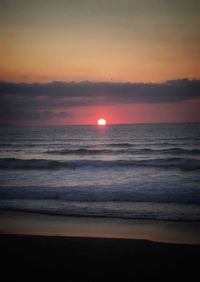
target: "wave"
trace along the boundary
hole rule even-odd
[[[40,213],[56,215],[73,216],[89,216],[100,217],[119,218],[142,219],[175,220],[187,220],[191,221],[196,220],[200,220],[200,196],[196,188],[189,189],[177,187],[172,189],[165,184],[167,186],[157,189],[157,185],[152,185],[152,189],[134,189],[130,190],[130,187],[103,187],[55,187],[0,187],[0,210],[10,210]]]
[[[182,205],[172,204],[154,204],[152,207],[152,204],[141,203],[137,204],[138,203],[132,203],[132,206],[127,206],[127,203],[119,202],[114,202],[101,203],[93,205],[85,203],[75,202],[51,201],[47,204],[46,201],[37,201],[37,205],[35,205],[34,201],[24,200],[18,201],[18,202],[9,200],[7,201],[0,201],[0,210],[4,211],[25,212],[40,214],[79,217],[93,217],[125,219],[138,220],[148,220],[190,222],[200,222],[200,210],[195,206]]]
[[[200,155],[200,149],[187,149],[176,147],[172,147],[172,148],[156,149],[148,149],[146,150],[151,150],[152,153],[158,153],[175,154],[192,155]]]
[[[37,186],[0,186],[0,200],[17,200],[21,199],[32,200],[61,200],[67,202],[88,202],[92,203],[99,202],[135,202],[158,203],[168,203],[191,204],[200,204],[200,191],[195,187],[189,187],[191,188],[183,187],[181,188],[177,185],[172,185],[166,182],[165,184],[153,183],[149,184],[136,182],[128,185],[111,185],[89,186],[59,187]]]
[[[69,160],[65,161],[61,160],[34,159],[28,159],[6,158],[2,158],[0,161],[0,169],[68,169],[85,168],[89,167],[96,168],[107,167],[105,168],[120,167],[144,167],[167,168],[176,168],[188,171],[196,170],[200,169],[200,160],[188,158],[164,158],[137,160],[108,160],[110,161],[102,160]]]
[[[156,149],[152,149],[146,148],[130,150],[131,149],[123,149],[118,150],[114,149],[115,150],[105,149],[84,149],[86,148],[71,149],[50,150],[46,151],[47,154],[68,155],[77,155],[75,154],[82,155],[92,155],[111,154],[148,154],[146,153],[152,154],[156,154],[160,153],[165,154],[181,154],[198,155],[200,154],[200,150],[198,149],[188,149],[178,148],[174,147],[176,148]]]
[[[136,145],[132,143],[107,143],[109,144],[105,144],[106,146],[111,147],[132,147]]]
[[[81,148],[79,149],[69,149],[53,150],[49,150],[45,153],[51,154],[66,155],[74,154],[83,155],[90,155],[95,154],[93,155],[104,154],[111,154],[115,152],[111,150],[101,149],[87,149]]]
[[[149,140],[141,139],[143,140],[137,139],[135,139],[134,143],[129,142],[121,143],[104,143],[98,145],[104,145],[108,147],[133,147],[143,145],[150,146],[148,145],[159,146],[167,146],[180,145],[185,144],[182,142],[186,140],[175,138],[177,139],[170,139],[169,141],[163,140],[156,141],[154,140]],[[196,139],[185,139],[192,142],[192,144],[195,143],[199,143],[199,140],[195,138]],[[187,142],[186,144],[188,144]]]
[[[51,146],[52,147],[59,146],[63,145],[61,146],[71,146],[74,144],[68,143],[61,143],[63,144],[57,143],[47,143],[49,142],[43,143],[28,143],[22,142],[20,143],[0,143],[0,149],[1,147],[4,148],[30,148],[35,147],[33,148],[38,147],[47,147]]]

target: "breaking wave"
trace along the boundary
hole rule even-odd
[[[196,187],[191,187],[189,190],[187,187],[181,188],[177,185],[172,186],[170,183],[165,183],[164,186],[158,183],[150,184],[144,187],[144,183],[136,183],[138,182],[127,185],[116,185],[86,186],[51,187],[43,186],[28,186],[30,187],[22,186],[0,186],[0,200],[10,199],[45,200],[63,200],[67,202],[111,202],[131,202],[166,203],[200,204],[200,197],[199,192]]]
[[[120,167],[145,167],[168,168],[175,168],[184,170],[189,171],[200,169],[200,160],[196,159],[188,158],[163,158],[157,159],[131,160],[108,160],[110,161],[104,160],[69,160],[65,161],[61,160],[34,159],[28,159],[6,158],[2,158],[0,161],[0,169],[72,169],[89,167],[96,168],[107,167],[105,168]]]
[[[81,148],[77,149],[67,149],[53,150],[49,150],[45,152],[49,154],[66,155],[92,155],[111,154],[149,154],[173,154],[200,155],[200,150],[198,149],[187,149],[177,148],[157,149],[148,149],[148,148],[129,150],[131,149],[121,149],[117,150],[105,149],[90,149]]]

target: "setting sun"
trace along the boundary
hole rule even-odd
[[[106,125],[106,120],[102,118],[97,120],[99,121],[97,122],[99,126],[100,125]]]

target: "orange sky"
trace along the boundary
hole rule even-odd
[[[200,78],[200,67],[199,63],[200,55],[200,2],[195,0],[114,0],[78,0],[74,1],[54,0],[35,1],[20,0],[16,1],[10,0],[1,0],[0,5],[0,35],[1,39],[0,50],[0,81],[33,83],[31,82],[73,81],[77,82],[86,80],[93,81],[128,82],[162,82],[172,79],[185,78]],[[113,123],[134,122],[141,122],[199,120],[196,116],[196,111],[191,110],[191,104],[161,105],[137,104],[108,106],[104,108],[88,108],[87,115],[81,118],[75,115],[65,120],[59,120],[52,122],[67,123],[93,123],[93,117],[104,115]],[[164,112],[173,113],[165,116]]]
[[[1,56],[0,67],[0,80],[7,81],[24,81],[28,82],[60,80],[67,81],[93,80],[102,81],[163,81],[169,79],[184,77],[192,78],[200,75],[199,57],[200,35],[199,28],[200,24],[199,9],[199,2],[195,0],[158,1],[152,0],[127,0],[123,1],[113,0],[105,0],[65,1],[61,0],[27,1],[23,0],[13,1],[9,0],[0,2],[0,11],[1,25],[0,29],[1,39],[0,52]]]

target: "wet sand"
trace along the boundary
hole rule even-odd
[[[200,244],[200,222],[173,222],[161,221],[139,220],[134,220],[88,217],[74,217],[45,215],[39,214],[18,212],[0,211],[0,234],[38,235],[53,236],[76,237],[118,238],[129,239],[135,239],[148,240],[158,242],[193,244]]]

